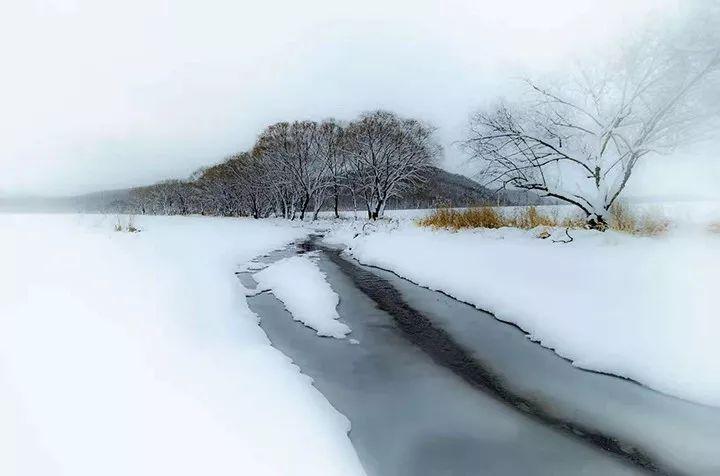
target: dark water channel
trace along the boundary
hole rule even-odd
[[[319,338],[314,331],[293,320],[282,304],[271,294],[260,294],[249,299],[273,345],[290,357],[334,406],[352,422],[350,438],[369,476],[478,475],[541,475],[720,474],[720,411],[662,395],[629,381],[576,369],[552,352],[528,340],[520,330],[470,306],[383,271],[359,265],[336,250],[311,241],[265,257],[270,262],[299,252],[318,251],[318,263],[340,300],[338,311],[342,321],[352,328],[351,339]],[[248,287],[253,285],[250,273],[238,276]]]

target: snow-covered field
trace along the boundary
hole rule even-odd
[[[705,225],[709,223],[720,223],[720,203],[716,201],[675,201],[671,202],[646,202],[632,203],[627,206],[641,217],[645,215],[660,218],[665,218],[672,222],[685,226],[692,225]],[[398,220],[409,220],[422,218],[432,213],[435,209],[405,209],[401,210],[386,210],[387,218]],[[555,205],[540,205],[536,207],[541,213],[556,215],[560,218],[578,215],[578,210],[575,206]],[[356,212],[346,211],[340,212],[342,218],[349,219],[365,220],[367,215],[361,209]],[[514,214],[524,207],[506,206],[498,208],[504,213],[510,215]],[[334,214],[328,211],[320,212],[320,217],[327,219],[333,218]]]
[[[272,348],[245,301],[243,290],[233,275],[238,266],[304,235],[304,230],[269,221],[233,219],[143,217],[137,221],[143,232],[135,234],[112,232],[113,219],[96,216],[0,215],[0,474],[9,476],[88,475],[359,475],[364,473],[347,436],[349,424],[282,353]]]
[[[366,225],[363,219],[298,223],[285,221],[194,217],[141,217],[137,221],[142,233],[113,232],[114,218],[87,215],[0,215],[0,474],[13,476],[165,474],[340,475],[364,474],[347,435],[349,424],[282,353],[272,348],[244,299],[249,292],[232,274],[238,270],[253,271],[259,290],[271,290],[297,319],[324,335],[343,336],[350,330],[336,318],[338,298],[310,256],[287,258],[261,270],[256,258],[320,228],[327,232],[326,241],[348,245],[348,253],[362,262],[386,268],[430,288],[441,290],[522,327],[536,340],[584,368],[626,376],[665,393],[720,407],[720,326],[714,292],[720,282],[720,235],[709,233],[705,225],[720,216],[718,206],[687,206],[663,207],[679,224],[666,236],[648,238],[575,230],[573,243],[563,244],[537,238],[537,232],[511,229],[452,232],[418,228],[412,220],[422,212],[394,212],[395,219]]]
[[[628,377],[660,391],[704,404],[720,406],[720,319],[715,292],[720,281],[720,235],[709,234],[705,226],[690,226],[709,222],[720,214],[718,204],[697,207],[690,204],[661,207],[662,212],[681,223],[666,236],[649,238],[637,237],[610,232],[573,231],[575,240],[567,245],[537,238],[538,231],[510,229],[451,232],[421,229],[408,220],[362,228],[352,222],[334,226],[326,238],[327,242],[348,244],[351,254],[361,262],[388,269],[424,286],[439,290],[493,313],[500,319],[518,324],[534,339],[572,361],[577,366]],[[563,238],[559,229],[556,238]]]

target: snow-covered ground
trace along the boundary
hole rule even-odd
[[[720,202],[707,200],[709,201],[683,201],[661,202],[632,202],[627,206],[639,216],[647,215],[659,218],[665,218],[672,222],[685,226],[690,225],[705,225],[709,223],[720,223]],[[406,209],[402,210],[386,210],[386,217],[390,219],[401,220],[419,219],[432,213],[435,209]],[[579,216],[577,207],[563,205],[542,205],[535,207],[542,213],[556,215],[560,218],[571,216]],[[340,212],[342,218],[349,219],[365,220],[368,215],[361,210],[356,212],[350,211]],[[503,212],[511,216],[526,207],[506,206],[497,208]],[[327,219],[333,219],[334,213],[328,211],[320,212],[320,217]]]
[[[316,263],[311,257],[306,254],[301,256],[295,256],[279,260],[253,275],[258,284],[256,292],[271,291],[286,307],[294,319],[315,330],[319,336],[343,338],[350,332],[350,328],[337,320],[339,316],[336,309],[339,302],[339,297],[333,290]]]
[[[270,289],[297,319],[324,335],[344,336],[350,330],[336,318],[337,296],[309,256],[289,258],[265,267],[256,258],[322,228],[328,242],[347,244],[349,253],[362,262],[387,268],[422,285],[445,292],[520,325],[531,337],[582,367],[626,376],[663,392],[705,404],[720,406],[720,328],[714,291],[720,281],[720,235],[708,233],[705,224],[718,219],[720,207],[663,206],[662,211],[680,223],[667,236],[647,238],[575,230],[573,243],[562,244],[536,238],[537,230],[434,231],[417,227],[413,220],[420,212],[394,212],[395,218],[367,225],[361,218],[310,223],[198,217],[138,217],[139,234],[113,232],[114,217],[72,215],[0,215],[0,475],[157,474],[350,475],[364,473],[347,436],[349,424],[283,354],[272,348],[245,301],[247,291],[232,272],[253,271],[261,289]]]
[[[84,475],[359,475],[364,473],[347,436],[349,421],[339,414],[283,354],[271,347],[233,274],[237,266],[303,236],[306,231],[275,222],[235,219],[143,217],[137,221],[143,232],[135,234],[111,232],[114,219],[97,216],[0,215],[0,474],[9,476]]]
[[[411,220],[365,226],[349,222],[334,225],[326,238],[327,242],[348,244],[351,254],[361,262],[388,269],[424,286],[439,290],[493,313],[500,319],[518,324],[534,339],[572,361],[577,366],[628,377],[660,391],[704,404],[720,406],[720,348],[717,344],[720,327],[715,291],[720,281],[720,236],[708,233],[705,227],[684,226],[690,223],[706,223],[719,215],[720,206],[694,208],[690,205],[663,207],[661,211],[683,222],[666,236],[649,238],[637,237],[610,232],[573,231],[573,243],[563,244],[537,238],[538,230],[499,229],[453,232],[418,228]]]

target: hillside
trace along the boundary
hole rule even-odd
[[[494,191],[465,176],[448,172],[433,166],[426,182],[407,192],[403,198],[391,200],[388,208],[434,208],[440,206],[464,207],[487,204],[506,205],[514,205],[537,204],[541,202],[541,198],[535,194],[523,191]]]
[[[513,205],[538,204],[542,201],[538,195],[523,191],[494,191],[465,176],[448,172],[436,167],[432,167],[426,181],[407,191],[402,198],[392,198],[388,204],[388,209],[402,209],[433,208],[443,206],[463,207],[487,204],[500,205]],[[132,189],[103,191],[68,197],[12,197],[0,198],[0,212],[52,212],[65,213],[69,212],[106,213],[124,212],[130,208]],[[341,197],[340,205],[342,209],[353,209],[351,196]]]

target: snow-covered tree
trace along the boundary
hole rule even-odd
[[[337,217],[341,197],[351,196],[354,205],[358,196],[365,196],[370,218],[381,217],[388,199],[399,194],[408,186],[417,183],[440,150],[432,138],[433,129],[418,121],[399,118],[392,113],[377,112],[365,115],[349,127],[335,120],[282,122],[267,127],[260,135],[252,151],[238,153],[215,165],[198,169],[187,181],[169,180],[133,190],[125,206],[139,213],[162,214],[187,214],[196,213],[213,215],[267,217],[273,212],[288,219],[294,219],[298,213],[301,220],[309,210],[315,220],[327,200],[332,196]]]
[[[399,195],[407,187],[422,181],[425,174],[441,153],[441,148],[434,140],[434,129],[418,120],[402,118],[388,111],[376,111],[363,114],[360,118],[347,126],[344,136],[344,149],[350,163],[350,176],[364,198],[369,218],[376,219],[383,216],[388,199]]]
[[[594,59],[563,72],[565,80],[543,84],[530,80],[526,82],[528,99],[511,105],[502,104],[489,112],[479,112],[471,118],[469,137],[465,143],[473,159],[482,163],[481,173],[487,182],[506,187],[538,191],[541,195],[577,205],[586,215],[589,228],[606,229],[608,210],[622,193],[639,161],[652,154],[671,152],[678,144],[694,139],[710,125],[717,112],[707,107],[707,94],[717,87],[720,70],[720,43],[710,29],[713,22],[696,18],[676,31],[650,31],[623,46],[620,53],[608,60]]]
[[[260,135],[253,151],[254,156],[266,162],[273,168],[275,177],[279,180],[286,180],[289,186],[300,195],[300,219],[302,220],[313,198],[327,186],[327,179],[328,163],[326,157],[322,155],[320,145],[323,141],[321,124],[313,121],[296,121],[291,123],[287,122],[281,122],[267,127]]]
[[[343,149],[344,131],[343,125],[331,119],[321,122],[318,137],[318,153],[327,166],[326,173],[325,187],[322,187],[315,202],[315,209],[313,218],[316,219],[319,211],[323,204],[326,196],[332,196],[334,213],[336,218],[339,218],[339,202],[342,191],[347,187],[348,173],[347,154]]]

